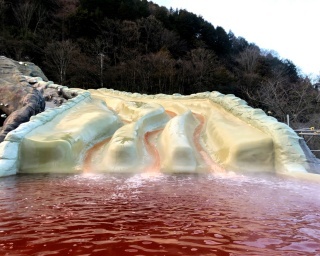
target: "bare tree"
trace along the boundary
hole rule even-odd
[[[175,72],[174,66],[175,62],[170,55],[168,51],[163,50],[156,53],[151,53],[142,57],[142,58],[136,60],[139,64],[136,69],[136,71],[140,79],[142,87],[143,87],[143,91],[150,93],[155,93],[168,91],[172,85]]]
[[[0,13],[1,15],[4,11],[6,7],[6,5],[5,0],[0,0]]]
[[[120,27],[120,39],[122,44],[126,47],[136,47],[139,41],[140,34],[139,29],[136,22],[128,21],[124,20],[126,21],[123,21]]]
[[[37,8],[35,13],[36,17],[36,23],[34,29],[33,34],[36,35],[36,33],[40,25],[45,22],[46,16],[47,16],[47,12],[46,8],[42,5],[39,5],[38,8]]]
[[[21,3],[20,3],[14,7],[13,8],[13,12],[16,19],[21,28],[22,34],[25,37],[27,35],[30,23],[34,14],[36,11],[38,7],[37,3],[33,1],[25,1]]]
[[[121,25],[119,21],[106,18],[102,22],[101,26],[99,23],[98,25],[101,34],[98,38],[98,39],[101,43],[101,47],[103,47],[103,49],[109,57],[115,66],[117,64],[119,56],[119,47],[117,43],[120,29]]]
[[[119,34],[119,57],[120,61],[125,61],[133,59],[135,59],[139,53],[137,49],[138,47],[140,35],[139,29],[136,22],[128,21],[123,21],[121,24]]]
[[[251,45],[241,52],[240,53],[237,59],[238,62],[246,73],[252,74],[253,73],[255,68],[256,68],[257,63],[260,56],[260,50],[257,46]]]
[[[192,64],[193,64],[193,70],[194,76],[196,79],[195,83],[199,87],[198,90],[207,90],[207,85],[211,83],[210,82],[211,78],[214,73],[214,70],[217,66],[217,58],[214,52],[206,49],[201,48],[197,48],[197,49],[192,50],[190,55]]]
[[[101,88],[104,87],[104,72],[106,65],[107,64],[111,61],[110,60],[107,54],[108,52],[108,41],[103,37],[97,37],[91,45],[91,50],[90,52],[92,56],[95,60],[98,60],[94,63],[97,64],[99,66],[100,72],[100,84]]]
[[[5,13],[7,8],[7,4],[6,4],[5,0],[0,0],[0,15],[1,29],[2,31],[5,17]]]
[[[48,44],[45,50],[45,52],[47,59],[48,63],[52,65],[56,70],[58,72],[59,80],[60,84],[64,84],[66,77],[67,70],[69,66],[70,63],[75,55],[79,50],[77,46],[67,39],[66,41],[56,42]]]
[[[147,18],[143,18],[138,21],[138,24],[141,30],[141,33],[142,37],[145,41],[145,52],[148,53],[152,47],[156,48],[160,45],[161,39],[161,35],[164,28],[163,29],[162,23],[153,16],[152,15]]]
[[[292,125],[294,126],[299,123],[308,121],[308,116],[318,111],[320,95],[317,91],[313,89],[310,82],[307,78],[301,80],[296,83],[292,83],[288,82],[288,78],[280,71],[277,71],[273,77],[264,80],[256,92],[249,91],[249,89],[245,92],[249,99],[259,103],[257,105],[264,106],[269,113],[281,121],[286,122],[286,116],[289,114]]]
[[[56,17],[58,17],[61,21],[61,36],[62,40],[65,40],[66,28],[66,24],[65,24],[67,17],[73,13],[75,13],[79,2],[78,0],[54,0],[58,5],[60,7],[60,11],[57,13]]]

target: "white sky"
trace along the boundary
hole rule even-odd
[[[244,38],[250,43],[254,43],[262,49],[274,50],[278,53],[280,58],[288,59],[292,61],[302,73],[302,74],[316,76],[320,75],[320,15],[320,0],[151,0],[161,6],[183,9],[201,16],[215,27],[220,26],[224,28],[227,33],[231,30],[236,36],[240,36]]]

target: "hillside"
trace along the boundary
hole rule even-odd
[[[308,78],[302,77],[294,64],[289,60],[279,58],[276,54],[262,50],[257,45],[247,42],[245,38],[235,36],[231,31],[227,33],[222,27],[209,23],[201,17],[184,10],[170,10],[146,0],[47,0],[43,1],[37,0],[0,0],[1,23],[0,28],[0,54],[20,61],[31,61],[42,67],[49,79],[71,87],[79,87],[84,89],[105,87],[120,90],[152,94],[159,93],[173,93],[190,94],[205,91],[219,91],[226,94],[231,93],[248,101],[250,105],[260,108],[284,122],[288,113],[294,126],[310,121],[309,116],[318,111],[318,93],[314,91]]]

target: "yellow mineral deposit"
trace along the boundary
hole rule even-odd
[[[268,116],[261,110],[251,108],[242,100],[232,95],[224,95],[217,92],[210,92],[184,96],[178,94],[170,95],[147,95],[121,92],[107,89],[80,91],[79,96],[69,101],[59,108],[48,110],[32,118],[30,122],[9,133],[2,147],[9,147],[13,144],[18,152],[16,163],[12,162],[19,173],[119,172],[158,172],[175,173],[224,172],[268,172],[302,178],[319,180],[318,176],[307,173],[308,167],[305,155],[299,144],[299,137],[287,126]]]

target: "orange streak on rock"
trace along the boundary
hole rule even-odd
[[[146,168],[146,172],[159,172],[160,170],[161,165],[160,162],[160,156],[157,147],[151,142],[151,138],[156,136],[164,129],[158,129],[158,130],[147,132],[145,133],[144,140],[145,145],[148,152],[152,157],[153,159],[153,163],[149,166]],[[166,112],[171,119],[177,115],[176,113],[172,111],[166,110]]]
[[[216,163],[214,162],[210,156],[204,149],[200,142],[200,136],[203,128],[204,122],[204,118],[203,116],[199,114],[193,113],[199,121],[200,123],[196,128],[194,132],[193,137],[194,144],[197,150],[205,162],[209,167],[211,171],[218,173],[225,172],[225,170]]]
[[[176,116],[177,114],[176,113],[172,111],[166,110],[166,113],[172,118]]]
[[[152,142],[151,144],[150,138],[157,135],[162,129],[158,130],[152,131],[151,132],[147,132],[144,137],[144,141],[146,146],[146,148],[149,153],[153,158],[153,163],[148,167],[146,171],[149,172],[159,172],[160,170],[160,158],[159,153],[156,147]]]
[[[84,173],[88,173],[93,171],[92,165],[93,155],[103,146],[110,141],[111,137],[108,138],[96,144],[88,150],[85,156],[83,164],[83,171]]]

